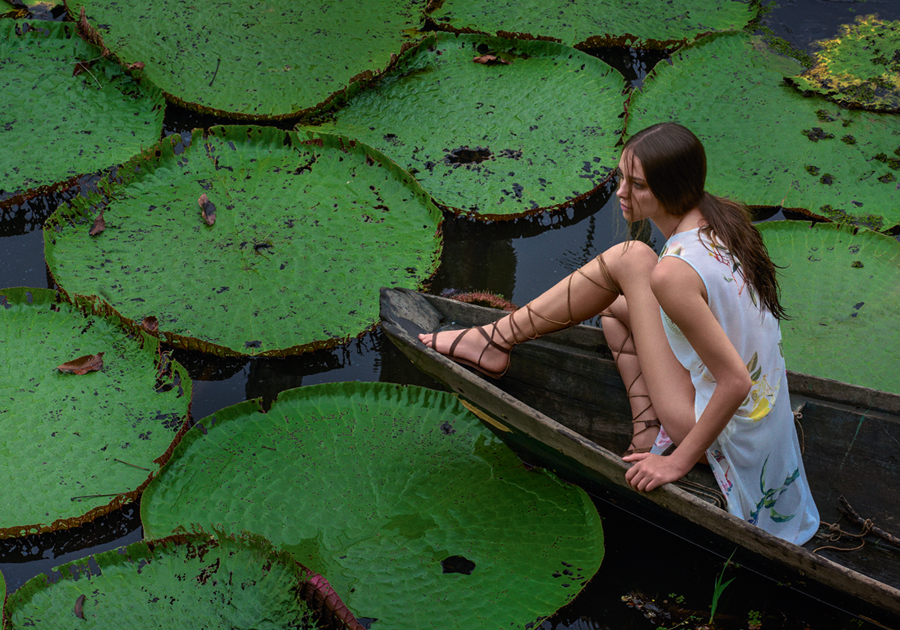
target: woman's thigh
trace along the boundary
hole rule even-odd
[[[670,437],[678,444],[696,423],[694,407],[695,391],[688,372],[676,358],[667,340],[662,322],[660,307],[650,287],[650,275],[658,259],[656,253],[642,242],[634,241],[626,245],[621,243],[604,252],[604,260],[624,293],[610,307],[612,314],[629,328],[633,336],[635,348],[651,401],[658,416]]]

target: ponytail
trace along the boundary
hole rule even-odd
[[[707,224],[700,229],[708,238],[725,246],[740,266],[740,270],[751,289],[758,297],[759,305],[767,309],[779,320],[790,319],[780,302],[776,267],[769,257],[767,249],[760,233],[752,223],[749,210],[745,205],[704,192],[698,206]]]

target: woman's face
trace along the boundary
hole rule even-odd
[[[640,160],[630,152],[623,152],[619,162],[618,173],[619,180],[617,194],[624,218],[628,221],[633,223],[646,219],[652,219],[664,211],[658,200],[651,191],[646,181],[642,164]]]

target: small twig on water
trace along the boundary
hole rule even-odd
[[[99,81],[93,73],[89,69],[88,65],[103,58],[102,56],[93,59],[81,62],[77,62],[76,66],[80,68],[91,76],[97,84],[99,90],[102,90],[102,86]],[[76,70],[76,74],[81,72]]]
[[[116,458],[112,460],[135,468],[146,471],[150,472],[150,469],[135,465]]]
[[[111,494],[105,494],[85,495],[77,496],[70,499],[73,501],[79,500],[81,499],[98,498],[113,497],[120,496],[121,493],[115,493]]]
[[[220,57],[217,61],[217,65],[213,76],[209,84],[209,87],[211,87],[217,75],[219,68],[221,60],[221,58]]]

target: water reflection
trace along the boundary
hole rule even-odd
[[[143,536],[139,513],[139,503],[134,503],[72,530],[28,536],[21,538],[0,540],[0,571],[5,579],[8,592],[12,592],[37,573],[49,574],[52,568],[70,561],[83,557],[89,553],[98,553],[140,540]]]

